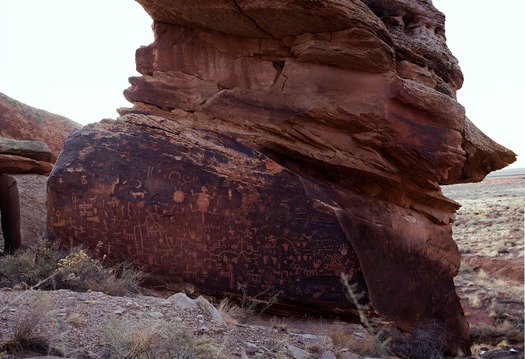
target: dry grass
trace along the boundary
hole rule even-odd
[[[74,248],[67,252],[60,251],[44,242],[40,242],[36,245],[13,255],[0,256],[0,287],[35,288],[47,290],[60,289],[68,289],[76,291],[85,291],[89,290],[100,291],[110,295],[124,295],[130,292],[137,292],[140,282],[144,277],[143,272],[128,263],[124,263],[111,267],[104,265],[103,260],[93,258],[87,251],[80,247]]]
[[[127,358],[131,359],[152,358],[178,358],[182,359],[199,358],[215,358],[218,354],[217,349],[212,346],[208,340],[196,337],[188,331],[183,328],[176,325],[158,321],[153,322],[145,320],[140,322],[135,321],[131,322],[126,320],[122,320],[114,323],[104,328],[103,333],[108,342],[108,349],[103,357],[110,358]]]
[[[462,204],[462,208],[458,211],[453,228],[453,234],[462,255],[477,258],[475,269],[463,263],[455,280],[459,295],[463,300],[471,327],[471,334],[474,353],[478,347],[493,348],[506,343],[522,345],[524,340],[523,319],[523,308],[524,296],[523,283],[517,282],[517,277],[503,276],[497,273],[499,263],[508,265],[523,262],[524,252],[524,210],[525,186],[522,179],[512,182],[485,181],[478,184],[447,186],[442,189],[446,195]]]
[[[18,316],[11,333],[7,338],[1,338],[0,343],[0,353],[5,352],[20,355],[25,353],[29,353],[45,355],[49,354],[58,355],[63,354],[53,346],[54,334],[52,330],[47,330],[45,336],[42,332],[41,327],[45,326],[49,320],[48,315],[48,304],[43,296],[39,296],[36,298],[25,299],[28,300],[35,300],[30,310]]]
[[[217,309],[221,314],[223,318],[226,323],[234,325],[239,323],[240,321],[244,321],[246,318],[246,311],[235,303],[234,301],[228,298],[223,298],[219,304]]]
[[[525,187],[522,182],[504,185],[492,182],[482,182],[478,184],[468,184],[442,187],[444,194],[462,204],[456,215],[456,220],[453,227],[454,237],[462,253],[467,254],[474,254],[486,257],[497,257],[512,258],[523,257],[524,249],[524,210],[523,201],[525,197]]]
[[[512,323],[508,321],[501,322],[503,323],[493,325],[483,324],[479,324],[471,326],[471,336],[473,341],[477,343],[489,344],[496,347],[502,343],[514,344],[523,343],[523,331],[518,328]]]

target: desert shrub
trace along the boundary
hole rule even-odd
[[[164,358],[177,359],[208,358],[215,357],[215,349],[205,340],[196,338],[193,334],[175,324],[164,322],[138,321],[122,320],[111,324],[102,328],[102,332],[108,343],[108,348],[104,356],[107,358]]]
[[[40,333],[38,329],[41,325],[46,323],[47,317],[46,315],[47,311],[43,301],[39,301],[28,311],[16,317],[16,321],[13,327],[12,333],[5,338],[1,338],[0,343],[0,357],[3,357],[1,352],[19,355],[24,355],[25,353],[40,354],[44,355],[51,354],[62,356],[62,353],[53,347],[51,343],[52,339],[48,332],[46,336]]]
[[[473,343],[479,343],[492,345],[496,345],[504,341],[505,341],[511,344],[523,343],[523,330],[519,328],[515,325],[508,321],[504,321],[504,322],[491,325],[492,324],[480,324],[472,325],[470,328],[471,339]]]
[[[235,312],[232,317],[242,323],[246,321],[251,316],[259,316],[277,302],[279,293],[275,293],[271,297],[268,292],[273,288],[269,288],[255,295],[250,295],[246,284],[237,283],[237,289],[243,294],[238,298],[231,298],[224,304],[230,304],[230,310]],[[241,311],[238,311],[233,305],[236,301]]]
[[[103,292],[110,295],[124,295],[129,292],[136,292],[141,281],[144,277],[144,273],[127,262],[111,267],[105,265],[102,260],[91,257],[86,250],[80,247],[73,248],[68,252],[61,251],[41,241],[36,245],[25,250],[18,251],[17,254],[0,257],[0,287],[7,287],[20,286],[24,288],[53,289],[68,289],[76,291],[85,291],[90,290]]]
[[[446,343],[446,331],[439,325],[433,321],[428,321],[417,326],[410,332],[403,333],[399,331],[394,331],[390,332],[391,342],[389,346],[389,351],[398,357],[404,359],[435,359],[444,358],[443,354]]]
[[[48,246],[41,242],[27,249],[19,251],[13,255],[5,255],[0,258],[0,287],[11,287],[17,285],[21,285],[27,288],[32,287],[49,286],[56,270],[57,270],[59,260],[64,256],[59,251]]]

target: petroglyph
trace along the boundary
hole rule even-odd
[[[155,161],[135,160],[106,153],[97,153],[100,147],[85,155],[86,162],[93,156],[112,159],[99,164],[109,168],[101,171],[112,174],[106,181],[97,182],[95,177],[76,172],[63,171],[51,179],[51,186],[73,189],[55,203],[49,225],[57,235],[72,239],[81,238],[84,245],[102,243],[101,251],[108,255],[108,259],[136,261],[146,265],[150,271],[168,276],[174,276],[202,287],[234,292],[238,283],[245,283],[252,294],[271,289],[287,297],[316,296],[331,290],[320,290],[325,284],[315,278],[337,278],[342,270],[353,276],[359,271],[356,260],[349,260],[354,254],[334,215],[317,209],[308,198],[303,185],[289,171],[273,166],[272,173],[256,172],[265,179],[251,182],[265,184],[260,186],[203,171],[200,160],[211,163],[228,161],[196,148],[179,155],[180,148],[167,148],[163,150],[171,155],[167,161],[160,152],[153,156]],[[311,282],[312,291],[306,291],[299,287]],[[267,160],[263,158],[261,168],[266,168]],[[180,156],[180,160],[173,160],[173,156]]]

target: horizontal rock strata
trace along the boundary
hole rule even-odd
[[[52,152],[46,144],[36,141],[22,141],[5,138],[0,137],[0,174],[4,173],[11,174],[50,174],[52,167]]]

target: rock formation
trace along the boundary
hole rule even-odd
[[[20,215],[11,214],[15,217],[20,217],[20,224],[19,228],[22,246],[29,246],[39,240],[45,231],[45,206],[46,175],[50,173],[52,166],[51,162],[55,162],[65,140],[71,131],[79,129],[81,125],[66,118],[52,113],[29,106],[0,93],[0,136],[7,138],[0,140],[0,152],[6,147],[5,140],[10,139],[19,140],[18,144],[32,144],[37,146],[35,154],[40,153],[38,157],[30,156],[20,156],[13,147],[10,154],[2,153],[0,157],[0,173],[12,173],[12,180],[16,180],[16,184],[9,187],[13,193],[17,192],[16,196],[12,194],[17,199]],[[39,141],[44,143],[38,143],[33,141]],[[2,212],[7,213],[7,209]]]
[[[431,320],[446,328],[447,353],[469,353],[469,330],[451,280],[459,269],[460,255],[450,233],[453,214],[460,205],[442,195],[439,185],[481,180],[486,174],[516,160],[513,153],[488,139],[466,117],[454,94],[464,81],[457,62],[445,45],[444,16],[427,0],[330,0],[319,2],[284,0],[245,0],[197,1],[137,0],[154,19],[155,43],[137,50],[136,61],[141,76],[129,79],[132,85],[124,94],[134,107],[120,110],[121,118],[87,126],[69,138],[48,182],[48,235],[67,244],[101,245],[101,252],[114,260],[131,260],[144,265],[158,277],[200,293],[221,294],[247,290],[250,294],[278,295],[279,304],[342,313],[351,312],[338,278],[344,271],[367,293],[372,307],[405,331]]]
[[[32,107],[15,100],[0,92],[0,137],[3,137],[20,140],[28,140],[39,141],[47,144],[52,151],[54,163],[60,151],[63,143],[71,131],[81,128],[81,125],[65,117]]]
[[[19,193],[16,179],[8,174],[47,174],[51,172],[52,166],[51,162],[52,154],[46,144],[35,141],[19,141],[0,137],[0,205],[2,237],[4,242],[3,252],[12,253],[21,246],[22,239],[20,228],[20,210]]]

